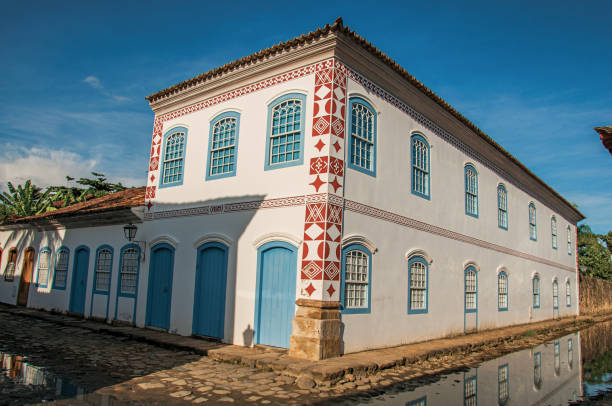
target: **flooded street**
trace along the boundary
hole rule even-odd
[[[185,351],[173,351],[134,341],[91,332],[77,327],[64,327],[33,319],[13,317],[0,312],[0,320],[5,328],[0,333],[0,405],[14,405],[44,403],[106,405],[129,404],[209,403],[216,404],[349,404],[421,406],[442,405],[540,405],[609,404],[612,390],[612,322],[605,322],[536,346],[483,362],[478,367],[459,369],[445,374],[398,382],[386,387],[376,386],[369,390],[347,396],[329,389],[300,390],[292,381],[284,381],[276,375],[234,365],[219,363]],[[180,392],[171,385],[182,385]]]

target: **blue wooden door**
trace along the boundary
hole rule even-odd
[[[220,338],[224,338],[225,305],[226,293],[227,267],[227,249],[223,244],[212,242],[201,246],[198,251],[194,304],[193,334],[203,335]]]
[[[85,247],[81,247],[76,250],[73,269],[73,275],[71,289],[69,310],[74,313],[84,314],[86,289],[88,273],[89,255],[89,249]]]
[[[167,329],[169,329],[171,302],[174,250],[169,244],[159,244],[151,249],[147,307],[147,325]]]
[[[258,271],[255,325],[256,343],[279,347],[288,348],[292,327],[292,320],[295,310],[295,299],[297,264],[297,253],[295,247],[283,242],[270,242],[260,247],[258,254]]]

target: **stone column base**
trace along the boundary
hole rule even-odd
[[[340,302],[325,302],[317,300],[303,299],[298,299],[296,303],[298,307],[292,322],[292,334],[290,338],[290,344],[289,355],[294,357],[312,360],[319,360],[340,356],[340,334],[341,330],[340,311]]]

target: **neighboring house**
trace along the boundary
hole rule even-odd
[[[128,305],[117,286],[122,265],[122,224],[139,222],[136,218],[118,218],[110,225],[75,229],[69,245],[71,265],[79,245],[90,249],[89,276],[82,314],[165,329],[179,334],[212,336],[237,345],[263,344],[289,348],[292,355],[314,359],[476,330],[578,314],[575,227],[583,215],[482,131],[372,45],[344,26],[339,18],[334,24],[259,52],[149,96],[155,118],[142,222],[138,227],[139,253]],[[29,305],[68,311],[70,291],[54,294],[53,298],[41,303],[31,297]],[[107,269],[102,287],[109,286],[106,313],[99,310],[103,299],[93,281],[96,267]],[[3,231],[1,248],[7,253],[27,231]],[[0,283],[1,300],[16,303],[10,292],[14,285]],[[58,223],[53,232],[65,239],[73,233],[71,226]],[[35,259],[47,243],[39,231],[35,231]],[[101,257],[96,254],[106,244],[113,249]],[[19,227],[40,228],[32,219]],[[40,287],[33,289],[36,297],[47,291]],[[4,271],[9,255],[4,254],[1,267]],[[19,276],[21,252],[14,275]]]
[[[601,127],[594,127],[595,131],[597,131],[600,136],[601,141],[605,148],[612,154],[612,126],[603,126]]]

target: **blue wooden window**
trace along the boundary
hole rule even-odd
[[[558,284],[557,280],[554,280],[553,283],[553,305],[554,309],[558,309],[559,305],[558,294]]]
[[[507,363],[498,367],[498,404],[501,406],[505,406],[509,399],[509,368]]]
[[[111,246],[105,246],[98,248],[96,255],[94,282],[94,293],[108,294],[110,288],[111,274],[112,268],[113,252]]]
[[[568,255],[571,255],[572,253],[572,241],[571,232],[571,228],[569,225],[567,228],[567,241],[568,251]]]
[[[39,287],[46,288],[48,284],[49,272],[50,265],[51,261],[51,252],[48,247],[44,247],[39,253],[38,268],[38,276],[37,283]]]
[[[566,284],[566,305],[567,307],[571,307],[571,290],[570,281],[567,281]]]
[[[358,97],[354,97],[349,100],[349,108],[351,112],[350,133],[350,140],[348,144],[348,154],[349,158],[348,167],[372,176],[376,176],[376,133],[377,117],[374,108],[364,99]]]
[[[464,169],[465,177],[465,208],[466,214],[478,218],[478,174],[475,168],[471,165],[466,165]]]
[[[119,285],[118,287],[120,296],[135,297],[137,293],[138,279],[139,269],[140,249],[136,244],[131,244],[124,247],[121,252],[121,259],[119,279]]]
[[[306,98],[303,94],[291,93],[278,98],[271,103],[268,108],[268,123],[266,157],[264,170],[268,170],[295,165],[299,165],[303,163],[305,112]]]
[[[466,268],[464,275],[464,281],[465,303],[465,312],[469,313],[477,311],[477,275],[476,270],[472,265]]]
[[[573,369],[573,360],[574,356],[573,351],[573,340],[574,339],[570,338],[568,340],[568,365],[570,369]]]
[[[508,212],[507,191],[504,185],[500,184],[497,189],[497,194],[498,216],[498,227],[505,230],[508,230]]]
[[[534,203],[530,203],[529,206],[529,233],[530,239],[536,241],[537,239],[537,235],[536,214],[536,208]]]
[[[57,251],[54,273],[53,284],[53,289],[65,289],[66,285],[68,266],[69,256],[69,252],[68,248],[62,247]]]
[[[160,178],[160,188],[179,185],[183,184],[185,148],[187,137],[187,129],[183,127],[176,127],[166,133],[164,137],[162,157],[162,174]]]
[[[541,388],[542,384],[542,361],[541,352],[538,352],[534,354],[534,374],[533,372],[534,384],[535,388],[539,390]]]
[[[464,378],[464,406],[477,406],[477,376],[473,376],[469,378]]]
[[[408,265],[409,269],[409,277],[408,296],[409,300],[408,305],[408,313],[428,313],[428,263],[423,257],[415,257],[410,260]]]
[[[213,119],[211,123],[208,150],[208,159],[206,180],[231,176],[236,174],[238,136],[239,134],[239,114],[236,112],[227,112],[221,114]]]
[[[11,248],[9,251],[6,268],[5,267],[4,277],[6,281],[11,281],[14,279],[14,275],[16,266],[17,256],[17,252],[16,248]]]
[[[501,271],[498,275],[498,311],[508,311],[508,277],[505,271]]]
[[[538,275],[535,275],[532,281],[533,306],[535,309],[540,308],[540,279]]]
[[[425,138],[415,133],[411,138],[412,150],[412,175],[411,179],[412,185],[412,190],[413,194],[429,199],[430,197],[430,148]]]
[[[551,221],[551,227],[552,247],[553,249],[557,249],[558,247],[557,225],[557,223],[556,216],[552,216]]]
[[[371,303],[371,276],[372,268],[370,251],[360,244],[352,244],[342,249],[342,263],[341,300],[343,313],[370,313]]]
[[[560,374],[560,342],[555,340],[554,345],[554,370],[555,376],[559,376]]]
[[[405,406],[426,406],[427,404],[427,397],[425,396],[408,402]]]

